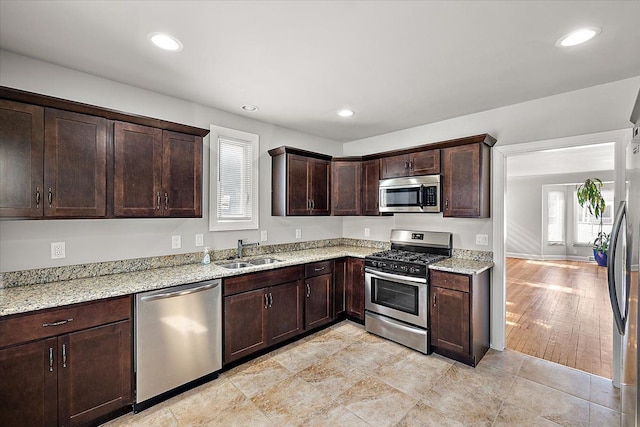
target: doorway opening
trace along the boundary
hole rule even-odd
[[[612,378],[614,368],[612,315],[609,303],[606,268],[595,264],[591,244],[600,224],[579,206],[575,193],[576,185],[588,178],[597,178],[604,182],[603,193],[607,201],[607,210],[604,215],[604,231],[609,233],[613,218],[615,179],[615,143],[605,141],[561,148],[533,150],[508,156],[505,163],[506,192],[505,197],[505,280],[506,286],[505,347],[517,351],[607,378]]]

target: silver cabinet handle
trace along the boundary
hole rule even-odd
[[[314,271],[321,271],[325,270],[326,267],[323,267],[319,268],[314,268]]]
[[[151,301],[159,299],[171,298],[173,297],[186,295],[206,290],[214,288],[218,286],[220,282],[215,282],[217,283],[212,283],[194,288],[184,290],[180,291],[156,294],[147,296],[144,296],[139,299],[142,301]]]
[[[52,372],[53,372],[53,366],[54,362],[53,349],[51,346],[49,349],[49,371]]]
[[[310,284],[308,283],[306,283],[306,290],[307,288],[306,297],[309,298],[310,296]]]
[[[48,191],[48,201],[50,207],[52,204],[53,196],[52,192],[52,188],[49,188]]]
[[[437,300],[437,296],[435,293],[433,296],[433,306],[436,307]]]
[[[409,164],[409,169],[412,170],[413,170],[414,166],[413,168],[413,162],[410,161]]]
[[[169,208],[168,193],[165,192],[164,194],[165,198],[165,210],[168,210]]]
[[[36,208],[39,207],[40,199],[41,201],[41,196],[40,192],[39,187],[36,187],[35,200],[36,204]]]
[[[265,309],[269,307],[269,301],[268,294],[264,294],[265,302]]]
[[[409,167],[409,162],[407,161],[405,161],[405,169],[408,169]]]
[[[157,192],[157,205],[156,209],[160,209],[161,201],[161,199],[160,192]]]
[[[272,307],[273,305],[273,297],[271,291],[269,294],[269,307]]]
[[[67,367],[66,363],[67,357],[66,348],[66,344],[63,344],[62,349],[63,368],[65,368]]]
[[[445,199],[445,209],[448,210],[449,206],[449,204],[448,199]]]
[[[43,323],[42,327],[58,326],[63,325],[70,322],[74,321],[73,317],[69,319],[67,319],[55,322],[47,323]]]

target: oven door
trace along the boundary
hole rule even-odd
[[[428,290],[427,279],[409,277],[390,273],[376,271],[371,269],[365,269],[365,310],[386,316],[427,329],[428,319]]]

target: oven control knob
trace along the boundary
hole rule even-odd
[[[370,261],[371,266],[376,267],[378,264],[376,261]]]
[[[408,267],[405,265],[401,265],[400,268],[400,270],[405,272],[408,271]]]

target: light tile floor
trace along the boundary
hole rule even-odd
[[[435,354],[426,356],[368,333],[359,325],[345,321],[223,373],[217,379],[137,414],[129,414],[107,423],[109,427],[123,426],[423,426],[621,426],[619,394],[609,380],[550,362],[507,350],[500,352],[491,349],[475,369]]]

